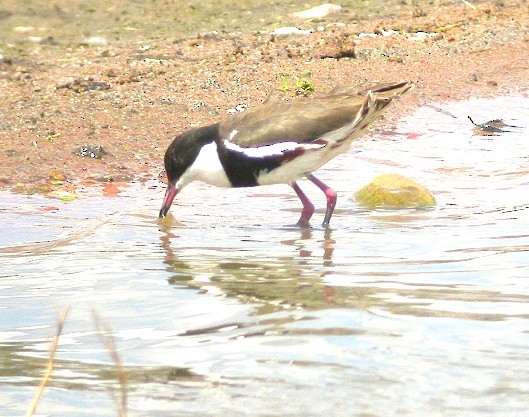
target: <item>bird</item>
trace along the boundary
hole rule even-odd
[[[337,193],[315,176],[313,172],[338,155],[347,151],[354,140],[366,133],[368,127],[392,101],[412,88],[413,82],[404,81],[392,83],[380,83],[361,91],[351,87],[335,90],[319,97],[263,104],[237,114],[224,121],[188,130],[176,137],[165,151],[164,162],[168,183],[159,215],[160,219],[166,217],[175,197],[185,186],[194,181],[200,181],[219,187],[250,187],[277,184],[289,184],[303,204],[297,226],[308,227],[315,207],[296,182],[304,177],[316,185],[325,195],[327,204],[322,227],[328,227],[337,201]]]

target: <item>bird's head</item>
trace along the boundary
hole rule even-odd
[[[161,218],[166,216],[176,195],[180,192],[182,188],[194,179],[189,173],[203,146],[213,142],[218,136],[218,124],[208,126],[194,129],[185,132],[175,138],[168,148],[165,154],[164,161],[165,169],[168,181],[168,185],[159,216]]]

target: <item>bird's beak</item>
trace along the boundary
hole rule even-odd
[[[174,184],[169,184],[166,191],[162,206],[159,213],[159,218],[164,218],[167,214],[176,195],[178,194],[179,190]]]

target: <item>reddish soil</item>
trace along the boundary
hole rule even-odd
[[[364,88],[376,82],[411,80],[416,82],[416,88],[400,100],[380,125],[387,125],[421,105],[451,100],[529,93],[529,2],[521,1],[509,3],[486,3],[472,8],[461,3],[404,15],[391,20],[328,23],[325,30],[302,36],[277,37],[261,33],[231,34],[207,33],[194,39],[155,41],[144,47],[93,47],[70,49],[37,48],[27,57],[5,57],[0,60],[0,161],[0,187],[22,192],[49,192],[54,189],[75,191],[76,187],[94,184],[96,190],[110,194],[119,191],[100,183],[142,181],[161,176],[165,149],[177,133],[190,127],[212,123],[229,117],[227,111],[240,104],[254,106],[272,96],[280,98],[289,95],[278,91],[283,76],[292,81],[296,75],[308,72],[317,93],[329,91],[335,86],[352,85]],[[72,152],[83,145],[101,146],[107,153],[99,159],[78,156]],[[421,40],[410,40],[418,30],[433,34]],[[382,36],[383,30],[399,31],[389,36]],[[379,35],[358,37],[360,33]]]

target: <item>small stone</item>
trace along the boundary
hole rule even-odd
[[[65,88],[69,88],[69,86],[74,84],[76,79],[77,78],[70,76],[66,76],[68,77],[63,77],[57,81],[56,88],[58,89]]]
[[[307,35],[311,33],[311,31],[309,30],[303,30],[296,27],[280,27],[271,32],[271,35],[281,36],[300,35]]]
[[[325,17],[331,14],[339,12],[343,7],[339,5],[326,3],[326,4],[319,5],[303,11],[293,13],[293,17],[304,19],[316,19]]]
[[[85,79],[68,76],[69,77],[64,77],[59,80],[56,85],[56,89],[68,89],[78,93],[97,90],[107,90],[111,88],[110,84],[105,82],[95,81],[89,78]]]
[[[469,75],[471,81],[476,82],[480,81],[481,75],[475,72],[471,72]]]
[[[424,41],[427,39],[437,36],[437,33],[430,33],[419,31],[410,36],[409,34],[408,39],[410,41]]]
[[[24,26],[17,26],[13,28],[13,31],[21,33],[25,33],[30,32],[34,30],[34,27]]]
[[[213,40],[221,40],[222,38],[218,31],[210,31],[212,32],[200,33],[198,36],[199,39],[203,39],[208,41]]]
[[[435,206],[436,202],[432,193],[423,186],[412,180],[397,174],[384,174],[377,177],[370,183],[355,193],[355,199],[363,208],[374,209],[380,208],[387,209],[416,208],[425,208]]]
[[[49,178],[50,184],[55,185],[59,185],[66,181],[66,176],[63,172],[56,169],[52,169],[49,175]]]
[[[381,28],[375,28],[374,33],[375,35],[384,37],[388,37],[394,35],[398,35],[399,33],[399,32],[392,29],[388,30],[385,30]]]
[[[355,46],[357,46],[350,33],[342,33],[339,35],[333,32],[323,35],[320,39],[320,44],[313,51],[309,52],[309,55],[315,58],[331,58],[335,59],[352,58],[356,58]]]
[[[108,68],[110,69],[106,70],[105,75],[108,77],[117,77],[119,74],[118,70],[114,68]]]
[[[84,45],[95,46],[105,46],[108,44],[108,40],[106,38],[99,36],[94,36],[86,38],[80,43]]]
[[[102,146],[98,145],[97,146],[91,145],[84,145],[80,147],[73,150],[72,153],[79,156],[93,158],[97,159],[101,159],[104,155],[108,154],[108,153]]]
[[[227,110],[227,113],[231,115],[233,115],[237,113],[244,112],[249,106],[245,104],[239,104],[232,108]]]

